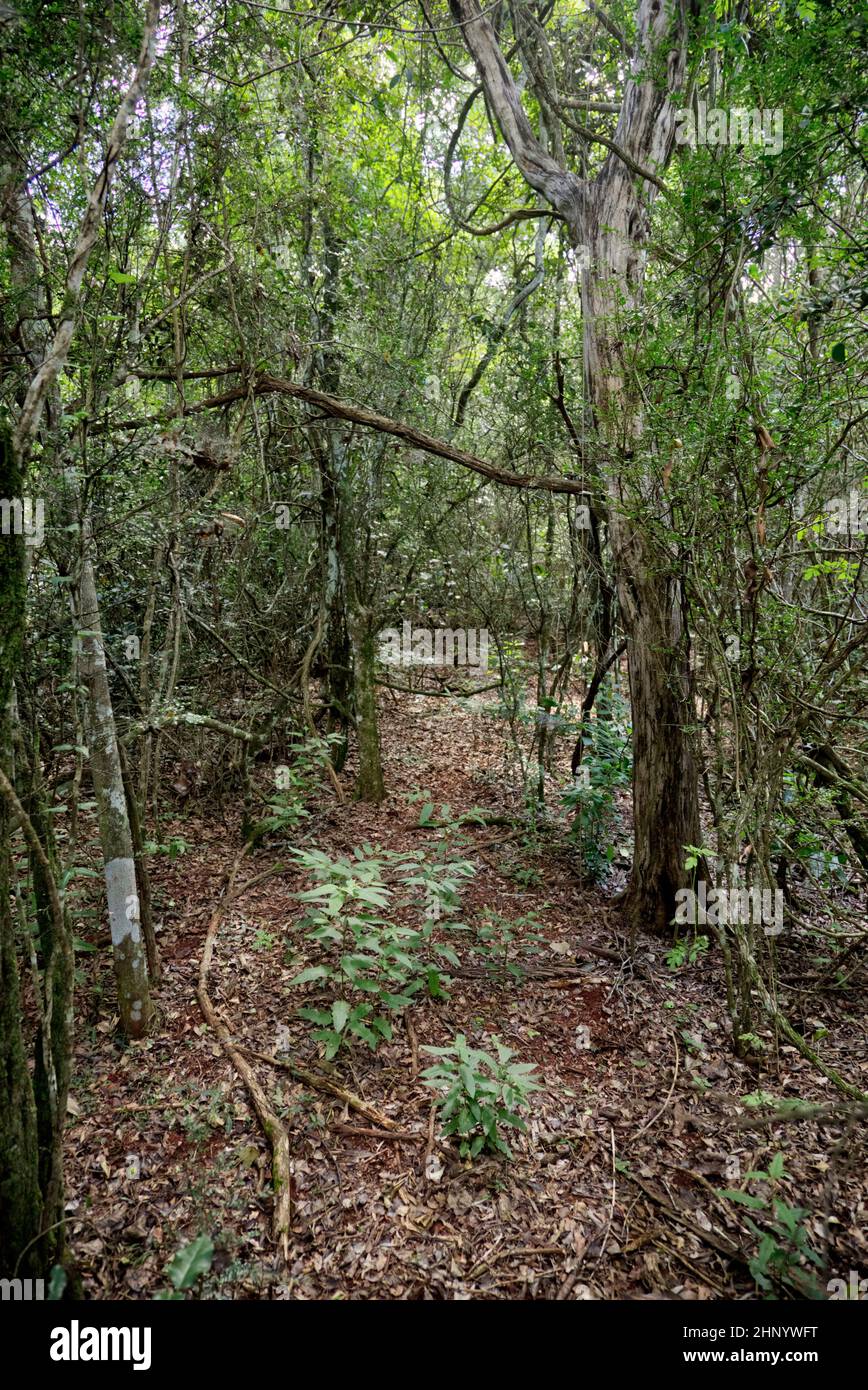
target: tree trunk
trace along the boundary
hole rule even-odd
[[[40,1274],[38,1243],[42,1218],[36,1108],[24,1041],[14,912],[11,843],[11,810],[6,798],[0,794],[0,1267],[4,1276]],[[24,645],[25,588],[23,538],[14,534],[0,537],[0,762],[11,782],[13,773],[11,704],[14,680]],[[0,428],[0,492],[6,498],[21,497],[25,478],[13,452],[5,425]]]
[[[513,158],[528,184],[547,199],[565,220],[574,246],[581,249],[585,394],[600,443],[621,620],[627,638],[633,725],[635,847],[631,877],[625,900],[631,927],[669,933],[677,887],[686,886],[683,845],[697,843],[699,835],[697,779],[686,728],[692,721],[686,678],[685,645],[677,583],[665,556],[651,551],[650,528],[643,528],[641,516],[658,516],[664,511],[649,479],[642,477],[640,459],[644,429],[639,393],[631,385],[626,353],[641,302],[650,207],[674,141],[674,108],[669,96],[679,91],[685,74],[685,7],[656,0],[637,0],[635,49],[611,152],[592,181],[573,174],[535,136],[491,24],[475,0],[449,0]]]
[[[43,1269],[62,1262],[65,1247],[64,1222],[63,1147],[73,1039],[74,952],[71,928],[57,889],[59,870],[53,824],[42,782],[38,734],[34,728],[27,775],[29,790],[22,803],[42,847],[42,856],[29,846],[38,943],[38,961],[42,969],[42,1013],[34,1060],[33,1081],[39,1152],[39,1180],[43,1203],[42,1224],[45,1237],[41,1244],[41,1261]]]
[[[353,490],[360,482],[351,475],[351,462],[344,432],[333,427],[326,433],[324,447],[318,447],[322,525],[323,585],[323,636],[326,659],[326,699],[330,707],[330,728],[345,731],[349,728],[351,708],[355,718],[359,759],[356,794],[359,799],[379,803],[384,795],[375,682],[375,644],[371,618],[359,593],[359,539],[356,525],[360,500]],[[317,357],[319,378],[329,393],[340,390],[340,356],[333,346],[341,303],[341,247],[327,218],[322,219],[324,268],[323,307],[317,318],[318,336],[324,345]],[[345,739],[332,759],[336,772],[342,768],[347,752]]]
[[[79,619],[82,647],[82,677],[87,689],[89,759],[97,803],[120,1018],[126,1036],[136,1039],[145,1035],[151,1012],[145,945],[142,937],[133,848],[110,693],[92,562],[89,553],[90,543],[87,525],[79,586]]]
[[[687,730],[696,720],[690,704],[687,637],[683,627],[680,585],[673,557],[649,538],[662,527],[642,523],[665,521],[665,507],[641,458],[652,458],[652,445],[645,435],[641,398],[632,383],[626,356],[631,326],[642,307],[644,255],[636,233],[646,215],[627,168],[610,159],[601,173],[585,224],[588,269],[583,272],[582,300],[585,389],[600,442],[609,457],[605,470],[609,528],[621,622],[628,639],[627,651],[632,716],[634,851],[630,880],[623,902],[632,932],[641,928],[663,936],[671,933],[677,889],[689,886],[683,847],[700,843],[698,777]]]
[[[620,565],[619,596],[625,627],[629,633],[628,664],[632,713],[634,850],[631,877],[623,904],[633,931],[640,928],[664,935],[671,935],[676,892],[690,883],[685,867],[685,846],[699,844],[700,831],[696,770],[686,726],[690,719],[686,664],[678,612],[672,591],[674,583],[641,567],[641,560],[630,570]]]
[[[371,627],[368,610],[351,610],[351,636],[353,652],[358,757],[359,762],[355,794],[363,801],[378,803],[383,800],[385,793],[381,758],[376,693],[376,664],[377,652],[375,635]]]

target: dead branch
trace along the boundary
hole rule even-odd
[[[227,1027],[218,1013],[208,993],[208,979],[216,938],[227,903],[231,896],[237,872],[250,845],[245,845],[237,855],[228,874],[224,892],[211,914],[202,954],[197,990],[197,997],[203,1016],[217,1037],[223,1049],[247,1087],[263,1130],[272,1147],[272,1182],[275,1195],[273,1219],[273,1235],[283,1252],[284,1260],[288,1259],[288,1239],[292,1221],[292,1205],[289,1137],[286,1129],[272,1108],[262,1085],[234,1042]]]

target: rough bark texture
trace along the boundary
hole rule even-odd
[[[7,664],[6,673],[14,679],[17,713],[13,721],[21,725],[17,746],[22,756],[13,778],[25,790],[22,805],[32,831],[28,852],[35,907],[37,937],[32,977],[40,992],[39,1026],[34,1040],[31,1084],[37,1131],[37,1181],[40,1195],[42,1239],[32,1243],[26,1264],[42,1273],[64,1258],[63,1140],[72,1043],[74,958],[71,933],[57,894],[57,861],[52,820],[43,794],[36,719],[27,718],[24,687],[17,681],[16,661]],[[2,143],[3,166],[2,209],[10,250],[10,274],[16,293],[17,320],[6,328],[32,372],[38,369],[45,349],[46,331],[45,296],[37,257],[34,215],[20,152]],[[23,495],[26,482],[25,460],[14,461],[4,434],[3,495]],[[10,594],[4,615],[11,624],[22,622],[27,578],[35,547],[24,546],[20,613]],[[56,381],[49,392],[49,428],[54,428],[61,411]],[[7,862],[0,897],[13,889]],[[4,815],[16,791],[10,779],[4,799]],[[17,996],[4,992],[4,1004],[17,1008]],[[14,537],[2,542],[11,555]],[[7,773],[13,777],[12,760],[7,758]],[[28,725],[32,731],[33,747],[28,746]],[[6,736],[11,735],[12,714]]]
[[[596,178],[587,182],[562,167],[538,141],[521,106],[519,94],[492,27],[475,0],[449,0],[509,149],[528,183],[565,218],[573,243],[585,251],[582,291],[585,392],[600,441],[621,621],[627,636],[633,724],[635,846],[632,873],[625,904],[632,927],[668,933],[677,888],[686,884],[683,845],[697,843],[699,832],[697,778],[686,728],[692,721],[686,678],[685,644],[677,585],[663,554],[653,553],[640,517],[656,509],[650,488],[642,479],[643,421],[640,396],[631,383],[627,359],[632,319],[641,306],[650,208],[672,148],[675,118],[672,99],[683,83],[686,51],[685,10],[678,0],[637,0],[637,41],[611,150]]]
[[[41,1273],[37,1245],[42,1216],[42,1199],[40,1189],[36,1110],[23,1033],[15,922],[13,913],[9,802],[0,794],[0,1270],[4,1277],[29,1276]],[[23,649],[25,600],[23,537],[0,535],[0,760],[11,778],[11,728],[10,707],[14,680]],[[5,427],[0,427],[0,492],[5,497],[21,496],[23,479]]]

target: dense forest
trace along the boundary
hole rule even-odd
[[[866,11],[849,0],[2,0],[0,7],[0,1267],[5,1298],[70,1300],[828,1301],[868,1299],[868,910],[868,481]]]

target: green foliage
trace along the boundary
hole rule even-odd
[[[616,853],[614,838],[617,825],[615,791],[631,784],[630,734],[626,711],[620,698],[613,693],[605,696],[601,693],[597,702],[598,717],[585,723],[582,733],[583,754],[577,778],[562,794],[562,804],[572,816],[571,837],[578,845],[584,872],[591,881],[600,882],[606,878]]]
[[[297,1013],[315,1025],[314,1038],[324,1045],[326,1058],[331,1060],[352,1037],[364,1041],[373,1050],[392,1035],[391,1017],[408,1007],[419,990],[425,987],[433,997],[442,996],[449,965],[458,966],[458,956],[449,944],[435,939],[435,928],[458,930],[461,923],[439,920],[457,906],[460,883],[474,872],[467,861],[426,862],[422,853],[395,853],[364,846],[354,850],[352,859],[333,859],[319,851],[293,851],[298,861],[317,880],[316,886],[296,896],[311,907],[298,926],[304,931],[307,953],[313,945],[321,959],[305,968],[291,981],[292,986],[316,983],[335,995],[327,1007],[303,1006]],[[395,919],[409,910],[417,920],[411,925]]]
[[[326,768],[341,740],[341,734],[333,734],[324,738],[309,736],[301,738],[292,746],[289,763],[278,765],[275,774],[277,785],[267,804],[268,814],[249,830],[249,838],[258,841],[267,835],[283,835],[296,829],[301,822],[309,817],[307,802],[323,786]]]
[[[534,1080],[535,1065],[511,1062],[515,1054],[492,1035],[490,1043],[496,1053],[470,1047],[464,1034],[457,1034],[449,1047],[426,1046],[422,1050],[441,1059],[421,1073],[425,1083],[442,1094],[439,1110],[444,1137],[457,1137],[461,1158],[474,1158],[484,1149],[511,1158],[511,1152],[501,1132],[506,1127],[526,1131],[526,1125],[517,1112],[528,1104],[528,1095],[542,1087]]]
[[[757,1251],[750,1261],[750,1269],[758,1287],[766,1298],[778,1298],[783,1291],[795,1297],[819,1299],[824,1296],[818,1285],[812,1268],[822,1268],[823,1260],[812,1245],[806,1221],[812,1215],[808,1209],[792,1205],[775,1193],[779,1185],[787,1176],[783,1154],[776,1153],[766,1170],[755,1170],[748,1173],[745,1180],[760,1185],[764,1190],[758,1195],[738,1189],[719,1190],[719,1196],[748,1211],[767,1213],[762,1227],[745,1213],[744,1222],[758,1242]]]
[[[709,938],[703,935],[697,935],[689,942],[677,941],[668,952],[665,958],[667,966],[671,971],[675,971],[683,967],[685,963],[692,965],[709,949]]]
[[[195,1239],[179,1249],[168,1264],[166,1271],[172,1285],[172,1289],[163,1291],[155,1296],[161,1300],[175,1301],[184,1299],[185,1293],[193,1289],[198,1280],[210,1271],[214,1253],[213,1241],[207,1235],[199,1235]]]
[[[517,979],[523,978],[524,972],[523,961],[541,952],[545,936],[542,925],[533,912],[517,918],[511,919],[491,909],[485,909],[481,915],[481,921],[474,927],[475,939],[471,948],[474,953],[481,958],[492,973],[505,971]]]
[[[184,836],[176,835],[170,837],[165,843],[152,840],[146,841],[144,846],[145,852],[152,856],[163,855],[174,861],[188,852],[190,847]]]

